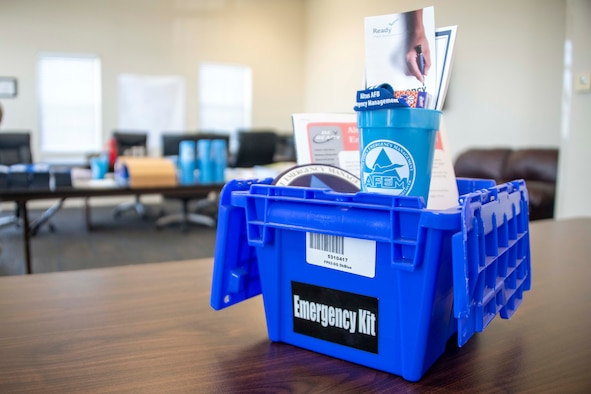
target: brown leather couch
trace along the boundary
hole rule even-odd
[[[556,185],[558,161],[558,148],[530,148],[524,149],[496,148],[470,149],[460,154],[456,159],[454,166],[457,177],[494,179],[498,184],[521,178],[525,181],[529,197],[529,214],[530,220],[553,218],[556,192]]]

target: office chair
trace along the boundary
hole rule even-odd
[[[31,135],[29,131],[11,131],[0,133],[0,164],[8,166],[16,164],[32,164],[31,141]],[[0,218],[0,227],[4,227],[12,224],[20,226],[21,221],[19,205],[17,204],[13,215]],[[35,233],[41,224],[45,223],[49,219],[45,219],[42,223],[40,222],[35,228]],[[54,232],[54,226],[50,223],[48,223],[50,230]]]
[[[147,132],[141,131],[122,131],[114,130],[111,137],[115,140],[117,152],[117,157],[122,156],[145,156],[147,153]],[[136,195],[133,202],[119,204],[114,209],[113,214],[115,218],[120,217],[124,212],[131,211],[136,212],[138,216],[145,220],[148,216],[148,212],[145,206],[141,203],[139,195]]]
[[[30,140],[30,132],[26,131],[16,131],[12,132],[6,132],[0,133],[0,164],[8,166],[15,164],[28,164],[32,163],[31,147]],[[17,204],[13,215],[0,218],[0,227],[3,227],[14,224],[19,226],[21,221],[19,208]]]
[[[245,168],[273,163],[277,144],[277,135],[274,131],[240,130],[238,133],[238,148],[231,166],[238,168]]]
[[[16,131],[12,132],[4,132],[0,133],[0,164],[9,166],[15,164],[28,164],[32,163],[31,145],[30,138],[30,132],[26,131]]]
[[[293,133],[289,134],[288,133],[284,134],[277,134],[277,146],[274,159],[276,161],[294,162],[297,160],[295,146],[295,141]]]
[[[162,216],[156,220],[156,228],[159,229],[167,225],[179,223],[183,231],[186,232],[190,223],[194,224],[205,225],[211,227],[215,226],[216,221],[212,216],[217,216],[215,213],[211,216],[200,213],[199,212],[211,207],[217,207],[217,197],[216,193],[209,193],[202,195],[196,195],[188,197],[182,197],[163,195],[164,199],[176,199],[181,201],[181,213],[165,215],[162,211]],[[209,133],[164,133],[162,136],[162,156],[178,156],[180,142],[186,140],[195,141],[196,145],[199,140],[208,139],[224,139],[226,142],[226,146],[229,146],[229,135],[225,134]],[[198,199],[195,209],[191,212],[189,206],[190,201]]]

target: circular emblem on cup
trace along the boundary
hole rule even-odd
[[[363,191],[375,192],[394,195],[408,195],[415,182],[416,176],[416,169],[413,157],[405,147],[391,140],[376,140],[369,143],[363,150],[361,160],[361,178]]]

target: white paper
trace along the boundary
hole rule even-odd
[[[450,27],[438,28],[436,31],[436,37],[437,67],[438,89],[435,102],[435,109],[442,110],[446,95],[453,62],[453,52],[457,30],[457,26],[448,26]]]
[[[437,134],[437,138],[433,161],[430,187],[427,208],[437,210],[447,209],[458,205],[458,199],[459,197],[455,174],[451,158],[444,118],[442,114],[440,122],[440,128]]]
[[[184,130],[185,108],[185,86],[183,77],[173,76],[143,76],[127,74],[121,74],[118,81],[119,95],[119,115],[118,128],[122,130],[129,130],[146,131],[148,135],[148,151],[151,156],[161,156],[161,132],[172,131],[180,132]]]

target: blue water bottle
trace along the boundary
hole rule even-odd
[[[181,141],[179,145],[179,155],[178,162],[180,173],[180,180],[181,184],[189,184],[194,183],[195,159],[195,142],[187,140],[188,141]]]
[[[211,154],[211,140],[199,140],[197,143],[197,158],[199,173],[199,182],[205,184],[212,183],[213,179],[212,159]]]
[[[212,152],[213,172],[213,183],[225,183],[225,171],[227,163],[227,145],[225,140],[221,139],[216,139],[212,141],[211,152]]]

